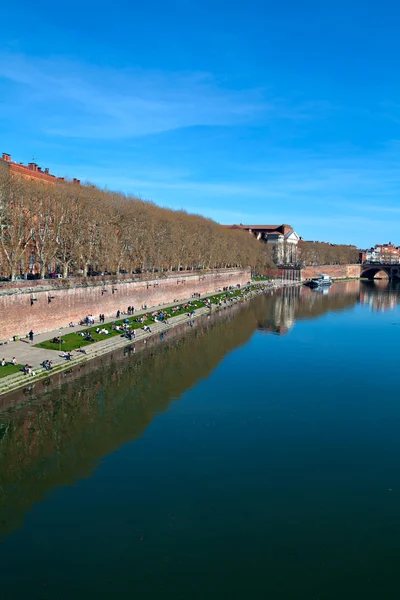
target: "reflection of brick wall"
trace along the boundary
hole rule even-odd
[[[212,293],[223,287],[239,284],[244,285],[250,280],[250,271],[245,269],[236,270],[215,272],[207,274],[190,275],[182,274],[151,280],[144,280],[132,282],[122,280],[117,283],[103,283],[99,281],[79,286],[69,281],[59,281],[49,282],[46,289],[41,281],[8,283],[0,286],[0,339],[5,339],[15,335],[26,335],[31,328],[37,333],[55,329],[60,326],[67,326],[70,321],[76,322],[90,313],[97,317],[101,313],[111,317],[118,309],[125,312],[129,304],[139,310],[144,303],[149,307],[170,302],[176,299],[190,298],[193,293]],[[47,296],[55,296],[49,304]],[[38,298],[31,306],[31,297]],[[37,284],[31,287],[31,283]]]
[[[361,265],[323,265],[315,267],[306,267],[302,268],[302,280],[310,279],[322,273],[328,274],[332,279],[349,278],[360,278],[361,269]]]

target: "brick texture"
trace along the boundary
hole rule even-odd
[[[125,311],[129,305],[134,306],[137,311],[145,304],[149,307],[191,297],[193,293],[213,293],[224,287],[238,284],[244,285],[251,279],[250,271],[246,269],[215,271],[205,274],[177,274],[160,278],[136,281],[120,280],[115,282],[85,281],[79,284],[71,280],[46,282],[41,281],[23,282],[8,282],[0,286],[0,340],[8,339],[15,335],[26,335],[31,328],[37,333],[53,330],[61,326],[67,326],[70,321],[76,322],[90,313],[97,317],[101,313],[111,317],[117,310]],[[52,296],[51,303],[47,300]],[[37,299],[31,304],[33,298]]]
[[[302,280],[310,279],[322,273],[328,274],[332,279],[353,278],[360,278],[361,269],[361,265],[320,265],[322,266],[310,267],[306,267],[302,268],[301,273]]]

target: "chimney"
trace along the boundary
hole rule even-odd
[[[33,162],[29,163],[28,164],[28,168],[33,171],[37,171],[37,164]]]
[[[8,153],[3,153],[2,156],[2,160],[3,160],[7,162],[11,162],[11,155],[7,154]]]
[[[42,168],[41,167],[37,167],[38,172],[42,172]]]
[[[44,171],[45,174],[49,174],[49,168],[45,168]]]
[[[78,184],[80,184],[80,180],[75,178],[73,178],[73,183],[80,185]]]

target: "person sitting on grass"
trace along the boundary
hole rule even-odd
[[[11,361],[11,364],[15,366],[16,364],[17,366],[17,362],[15,357],[13,357]]]
[[[6,362],[4,357],[1,362],[1,366],[6,366]]]

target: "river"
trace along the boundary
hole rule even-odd
[[[342,282],[325,293],[295,287],[259,297],[242,306],[229,309],[135,354],[122,351],[84,368],[0,399],[0,552],[2,600],[70,600],[124,598],[147,599],[390,600],[399,599],[398,570],[400,536],[400,406],[398,390],[398,368],[400,341],[399,289],[387,283]]]

